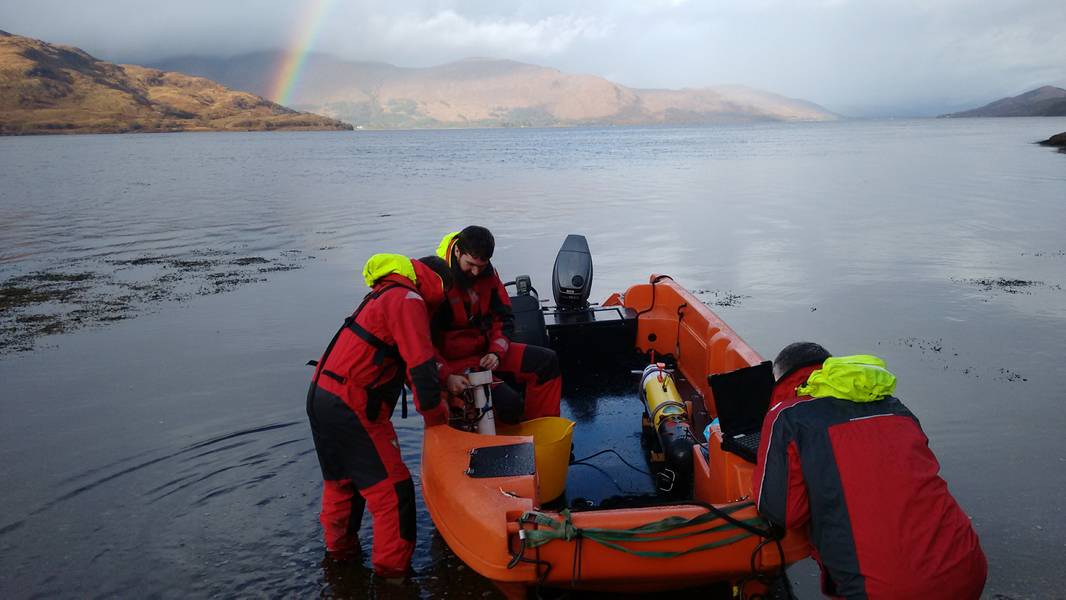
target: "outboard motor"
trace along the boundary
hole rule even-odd
[[[592,258],[585,236],[570,233],[565,240],[557,256],[553,270],[553,295],[558,309],[562,311],[573,311],[589,309],[588,299],[590,294],[593,275]]]
[[[555,260],[552,276],[552,290],[556,306],[542,310],[549,347],[556,351],[562,372],[571,374],[594,367],[644,364],[643,356],[636,351],[637,312],[615,300],[606,306],[589,303],[593,274],[593,265],[588,243],[583,235],[569,234],[562,245]],[[519,315],[515,306],[516,322]]]

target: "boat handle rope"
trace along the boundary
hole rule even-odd
[[[636,316],[639,318],[642,315],[649,312],[655,308],[655,292],[656,290],[655,285],[663,279],[668,279],[673,280],[673,278],[668,275],[659,275],[650,280],[651,290],[651,300],[650,304],[647,308],[637,312]]]
[[[538,588],[542,587],[549,575],[553,566],[551,562],[540,559],[540,552],[539,547],[533,548],[535,554],[534,558],[527,558],[525,555],[527,547],[527,543],[525,537],[520,533],[519,539],[520,543],[519,547],[512,557],[507,566],[508,569],[512,569],[520,563],[530,563],[534,565],[535,572],[538,576],[537,584]],[[524,531],[522,518],[518,520],[520,531]],[[538,526],[535,522],[532,527],[537,528]],[[545,567],[542,574],[541,571],[541,566]]]
[[[649,558],[671,558],[721,547],[735,543],[754,535],[764,538],[753,553],[752,560],[765,543],[772,540],[776,542],[780,551],[780,538],[772,528],[762,529],[755,525],[767,523],[760,517],[738,520],[729,514],[754,505],[749,500],[723,509],[700,502],[692,503],[708,509],[707,513],[688,519],[678,516],[673,516],[633,528],[620,530],[603,528],[578,528],[574,526],[568,509],[561,510],[562,521],[558,521],[550,515],[539,511],[526,511],[518,520],[520,546],[508,564],[509,570],[521,562],[534,563],[539,574],[541,565],[548,567],[538,579],[538,586],[542,586],[551,570],[551,563],[540,559],[538,547],[558,539],[574,542],[574,552],[570,586],[576,587],[581,578],[582,540],[587,538],[603,546],[632,555]],[[633,549],[613,542],[620,541],[639,542],[666,541],[732,529],[746,530],[737,535],[678,551],[646,551]],[[710,523],[721,518],[725,523],[703,529],[676,534],[668,534],[677,529]],[[534,549],[537,558],[529,559],[524,556],[527,548]],[[525,524],[532,524],[535,529],[525,530]]]
[[[587,528],[574,527],[568,508],[560,511],[561,521],[546,513],[535,511],[526,511],[519,519],[519,537],[522,542],[522,548],[535,548],[556,540],[573,541],[587,539],[606,547],[637,556],[652,558],[671,558],[708,550],[732,544],[754,535],[769,538],[773,535],[770,530],[760,528],[767,523],[760,517],[745,519],[735,519],[729,514],[754,505],[750,501],[735,504],[725,509],[717,508],[693,518],[673,516],[629,529]],[[743,530],[737,535],[677,551],[653,551],[630,548],[616,542],[644,543],[675,540],[708,533],[727,531],[734,529]],[[721,519],[726,522],[692,531],[674,533],[676,530],[710,524]],[[526,529],[523,524],[535,524],[537,529]]]
[[[755,535],[763,538],[753,551],[750,560],[751,574],[739,582],[740,598],[747,598],[743,590],[752,579],[770,583],[763,574],[758,572],[755,563],[756,557],[767,543],[774,543],[779,554],[780,570],[778,576],[784,581],[786,598],[795,599],[785,571],[785,554],[781,544],[783,531],[775,528],[759,529],[753,525],[758,522],[767,523],[761,518],[738,520],[729,514],[753,505],[750,500],[723,509],[700,502],[692,503],[708,509],[708,513],[689,519],[675,516],[626,530],[617,530],[594,528],[581,529],[573,526],[569,510],[560,511],[563,521],[558,521],[548,514],[536,511],[527,511],[518,519],[520,546],[508,565],[508,570],[522,563],[533,563],[538,574],[538,589],[544,585],[553,566],[550,562],[540,559],[539,547],[558,538],[575,542],[570,586],[576,587],[581,578],[582,539],[588,538],[604,546],[634,555],[651,558],[669,558],[725,546]],[[604,537],[620,541],[642,542],[670,540],[704,533],[727,530],[731,528],[739,528],[751,531],[739,535],[675,552],[639,551],[606,541]],[[728,522],[714,527],[682,534],[652,537],[635,537],[652,533],[662,533],[685,527],[712,522],[720,516]],[[524,557],[527,547],[535,550],[535,558]],[[531,524],[534,529],[526,530],[525,524]]]

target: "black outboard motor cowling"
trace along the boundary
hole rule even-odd
[[[557,256],[553,270],[553,295],[558,309],[565,311],[589,309],[588,299],[590,294],[593,275],[593,265],[591,256],[585,236],[570,233],[565,240]]]

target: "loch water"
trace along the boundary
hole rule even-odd
[[[326,564],[317,517],[320,476],[304,411],[308,366],[365,292],[359,268],[372,252],[430,255],[443,234],[476,222],[497,234],[496,266],[506,278],[525,273],[544,292],[556,252],[568,232],[586,235],[595,260],[594,301],[662,272],[692,290],[767,359],[792,340],[816,340],[837,354],[872,353],[883,357],[899,378],[898,395],[920,419],[952,492],[971,517],[990,563],[987,598],[1060,598],[1066,586],[1058,563],[1066,552],[1066,394],[1066,156],[1032,143],[1066,129],[1066,118],[861,121],[709,127],[62,136],[0,138],[0,597],[498,597],[498,592],[448,552],[419,500],[419,540],[410,584],[379,589],[362,568],[338,571]],[[578,419],[577,455],[614,447],[639,457],[637,382],[614,381],[614,391],[594,399],[570,387],[563,413]],[[421,419],[394,417],[406,463],[419,478]],[[621,489],[640,476],[605,457],[583,480],[604,476]],[[818,597],[809,560],[790,572],[799,597]],[[362,540],[369,550],[369,517]]]

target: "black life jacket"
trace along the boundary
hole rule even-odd
[[[346,328],[366,343],[375,348],[374,364],[382,365],[387,358],[396,362],[397,369],[396,374],[389,380],[381,384],[376,380],[366,387],[367,397],[366,417],[372,421],[377,420],[382,404],[388,403],[394,409],[393,403],[398,395],[402,395],[402,418],[408,417],[406,388],[403,383],[406,365],[396,345],[387,343],[356,322],[357,317],[370,301],[376,299],[389,290],[400,287],[419,293],[414,287],[396,282],[390,282],[379,289],[369,292],[352,314],[346,318],[331,340],[320,360],[310,360],[305,364],[312,366],[325,365],[341,334]],[[347,378],[323,367],[316,370],[309,389],[307,401],[311,403],[318,385],[319,377],[324,374],[340,384],[344,384]]]

